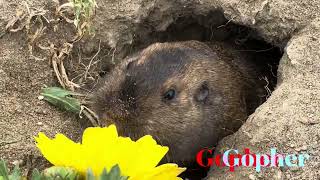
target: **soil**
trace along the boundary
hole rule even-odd
[[[280,153],[308,153],[311,157],[304,168],[267,168],[258,174],[251,168],[242,167],[231,173],[225,168],[213,167],[208,174],[208,179],[320,179],[320,50],[320,2],[316,0],[267,0],[250,1],[228,0],[179,0],[175,1],[163,0],[141,0],[97,1],[98,5],[92,24],[95,33],[95,37],[85,37],[78,41],[73,40],[78,30],[55,12],[59,1],[31,0],[20,1],[16,0],[8,1],[0,0],[0,157],[6,160],[10,165],[19,164],[26,171],[32,167],[44,168],[46,164],[35,147],[34,137],[39,132],[43,132],[52,137],[57,133],[62,133],[76,141],[80,140],[83,129],[90,125],[88,121],[75,115],[62,111],[37,98],[44,86],[60,86],[52,66],[52,58],[55,53],[61,53],[71,43],[71,51],[63,53],[65,67],[70,81],[80,86],[75,91],[90,95],[100,78],[108,73],[123,57],[156,41],[170,41],[194,39],[204,41],[217,40],[221,41],[230,40],[238,44],[247,45],[251,43],[250,47],[260,47],[264,49],[252,49],[256,52],[262,50],[267,51],[265,55],[269,57],[261,60],[270,59],[272,69],[278,68],[277,84],[269,99],[256,110],[238,131],[222,140],[217,148],[216,153],[232,148],[240,151],[244,148],[250,148],[251,152],[266,153],[274,146]],[[34,36],[41,27],[46,29],[38,36]],[[25,18],[16,18],[25,13]],[[269,52],[269,48],[278,50]],[[55,48],[45,48],[51,45]],[[277,65],[280,60],[279,69]]]
[[[52,137],[57,133],[62,133],[75,140],[79,141],[79,138],[86,124],[78,120],[77,116],[59,110],[43,101],[38,100],[42,88],[46,86],[56,86],[58,85],[48,58],[40,59],[31,56],[29,52],[27,35],[24,30],[14,33],[6,33],[0,39],[0,135],[0,157],[6,160],[10,166],[17,164],[24,167],[40,164],[34,160],[39,159],[39,153],[35,146],[34,138],[39,132],[43,132]],[[15,17],[15,13],[21,1],[0,1],[0,27],[2,34],[8,21]],[[27,3],[36,7],[43,7],[39,1],[27,1]],[[41,159],[42,163],[45,160]]]

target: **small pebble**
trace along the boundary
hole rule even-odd
[[[303,151],[305,151],[307,150],[307,146],[304,145],[304,146],[294,149],[298,152]]]
[[[251,174],[250,173],[249,178],[251,180],[255,180],[256,179],[255,175]]]
[[[23,162],[23,160],[16,160],[11,163],[16,166],[20,166]]]
[[[289,180],[291,176],[290,175],[290,174],[286,174],[286,176]]]
[[[293,148],[296,146],[294,144],[290,144],[290,147]]]

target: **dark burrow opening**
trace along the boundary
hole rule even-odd
[[[267,99],[275,88],[277,83],[277,73],[278,65],[283,53],[283,49],[273,45],[263,40],[263,39],[256,30],[251,28],[228,21],[220,11],[213,11],[206,15],[194,15],[179,17],[167,27],[165,31],[157,31],[152,22],[147,19],[139,25],[139,26],[135,31],[135,35],[133,44],[122,48],[119,56],[118,57],[120,62],[123,57],[128,56],[156,42],[172,42],[179,41],[196,40],[210,44],[218,43],[222,42],[230,45],[234,49],[232,50],[242,52],[252,56],[262,71],[261,76],[257,77],[265,81],[265,88],[268,94],[264,99]],[[110,63],[110,57],[113,57],[115,51],[107,48],[107,45],[99,44],[99,49],[104,52],[94,52],[87,57],[91,57],[98,53],[97,60],[95,65],[97,74],[92,77],[92,82],[85,85],[85,89],[91,92],[95,89],[97,80],[107,76],[114,66],[114,64]],[[188,168],[188,171],[183,176],[192,179],[200,179],[206,175],[209,168],[203,168],[196,164],[193,166]],[[79,54],[84,53],[86,47],[76,52],[75,50],[73,59],[80,59]],[[93,58],[87,58],[87,65]],[[109,57],[109,61],[105,59]],[[115,61],[117,63],[117,57]],[[86,75],[88,72],[84,72]]]
[[[193,40],[204,42],[208,44],[223,42],[228,44],[235,49],[233,51],[239,51],[248,54],[253,57],[261,70],[262,74],[259,78],[265,81],[265,88],[268,94],[265,98],[265,100],[269,97],[276,86],[277,82],[277,71],[279,63],[284,50],[267,42],[262,39],[257,31],[251,28],[228,21],[220,11],[214,11],[206,15],[192,15],[178,18],[164,31],[160,32],[156,31],[150,24],[153,24],[147,20],[138,28],[134,45],[129,48],[128,55],[142,49],[155,42],[169,42]],[[200,179],[205,177],[209,168],[203,168],[196,164],[193,166],[188,168],[188,171],[181,176],[191,179]],[[202,160],[206,161],[206,157]]]
[[[195,40],[207,43],[205,44],[219,43],[221,42],[229,45],[234,49],[232,50],[245,53],[254,58],[254,60],[263,71],[261,78],[266,79],[266,87],[270,93],[273,91],[277,83],[277,71],[280,60],[283,54],[283,49],[267,42],[262,38],[256,30],[242,25],[236,24],[226,19],[221,11],[213,11],[206,15],[191,15],[177,18],[174,22],[169,25],[165,31],[158,31],[151,25],[152,23],[145,20],[136,31],[133,44],[126,48],[123,52],[125,52],[123,56],[132,54],[156,42],[171,42]],[[111,69],[109,68],[105,72]]]

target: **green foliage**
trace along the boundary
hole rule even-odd
[[[17,180],[22,179],[21,177],[21,173],[19,168],[17,165],[14,169],[11,173],[11,175],[9,170],[10,169],[8,169],[6,164],[4,160],[0,160],[0,180]]]
[[[48,168],[41,172],[36,169],[34,169],[32,175],[31,180],[79,180],[84,179],[81,175],[81,174],[77,172],[73,169],[72,168],[60,167],[53,166],[53,167]],[[86,174],[86,180],[127,180],[128,178],[129,177],[121,176],[121,172],[119,166],[115,164],[114,168],[113,166],[109,172],[108,171],[104,169],[103,173],[98,178],[94,176],[91,170],[89,170]],[[21,171],[17,165],[11,173],[4,160],[0,160],[0,180],[26,180],[27,178],[21,175]]]
[[[15,166],[15,167],[12,172],[10,176],[8,177],[11,179],[17,180],[22,178],[20,178],[21,176],[21,172],[18,166]]]
[[[121,176],[121,172],[119,167],[120,166],[116,165],[112,167],[109,173],[108,174],[105,168],[104,170],[100,177],[100,180],[127,180],[128,178],[129,177]]]
[[[9,174],[6,164],[2,159],[0,162],[0,180],[9,180]]]
[[[40,95],[44,97],[42,98],[55,106],[56,106],[64,110],[75,113],[79,113],[81,109],[81,104],[78,99],[77,99],[71,96],[81,95],[80,94],[65,90],[61,88],[57,87],[47,87],[49,88],[44,88],[42,93]]]
[[[54,179],[61,180],[69,180],[80,179],[81,175],[73,169],[72,168],[60,167],[54,166],[49,168],[48,167],[45,171],[44,169],[44,176],[46,177],[50,177]]]
[[[84,26],[85,28],[84,30],[89,32],[90,35],[93,31],[90,25],[91,19],[95,12],[96,2],[95,0],[68,0],[72,3],[73,3],[75,14],[75,18],[74,23],[76,27],[78,27],[81,32],[83,27],[80,26]]]
[[[32,180],[43,180],[45,178],[43,174],[36,169],[34,169],[32,173]]]
[[[99,180],[126,180],[129,178],[125,176],[121,176],[121,172],[119,167],[120,166],[116,165],[111,168],[110,172],[107,172],[107,171],[105,168],[99,178]],[[96,180],[96,179],[91,170],[88,170],[86,177],[86,180]]]

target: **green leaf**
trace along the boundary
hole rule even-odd
[[[43,175],[36,169],[34,169],[32,173],[32,176],[31,180],[42,180],[43,179]]]
[[[58,87],[47,87],[49,88],[44,88],[42,93],[40,94],[44,97],[42,98],[55,106],[70,112],[77,113],[79,113],[81,109],[81,104],[78,99],[71,97],[72,96],[81,95],[81,94],[69,91],[66,90]]]
[[[21,175],[20,168],[17,166],[16,165],[12,173],[9,177],[9,179],[13,180],[17,180],[21,179]]]
[[[71,168],[63,167],[54,166],[49,168],[48,168],[44,170],[44,175],[47,179],[49,177],[55,179],[71,180],[75,180],[79,178],[80,176],[80,174],[78,172]]]
[[[95,180],[95,177],[91,169],[88,169],[86,175],[86,180]]]
[[[1,159],[0,162],[0,179],[7,180],[9,180],[9,174],[8,169],[4,160]]]
[[[107,180],[120,180],[120,175],[121,177],[120,170],[120,169],[118,165],[116,165],[112,167],[109,173],[109,179]]]
[[[126,176],[122,176],[121,175],[120,180],[128,180],[128,177]]]
[[[15,167],[12,172],[13,173],[9,174],[10,172],[10,171],[7,166],[5,161],[4,160],[0,160],[0,180],[20,180],[24,178],[21,176],[21,172],[19,167],[17,166],[15,166]]]
[[[117,165],[113,166],[109,172],[109,174],[105,168],[103,172],[100,176],[100,180],[127,180],[128,178],[129,177],[121,176],[121,172],[119,167],[120,166]]]
[[[100,177],[100,180],[106,180],[108,178],[108,174],[106,169],[104,167],[104,169]]]

